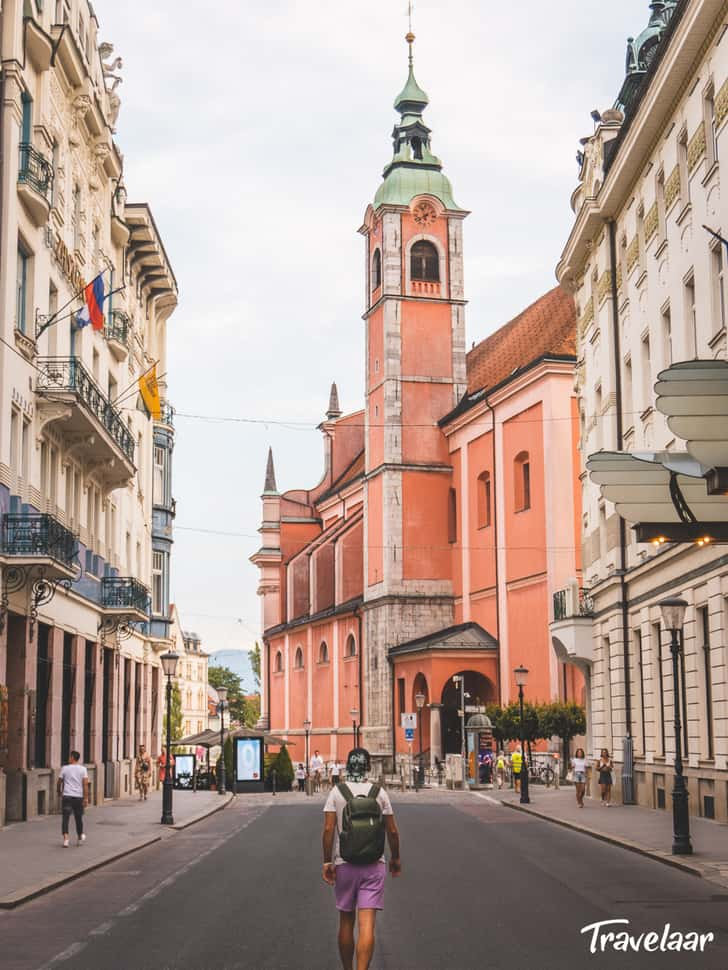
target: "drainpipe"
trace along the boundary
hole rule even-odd
[[[359,716],[359,722],[360,734],[363,727],[364,708],[363,703],[364,696],[363,685],[363,655],[362,632],[362,616],[360,606],[354,610],[354,615],[357,619],[358,623],[358,690]]]
[[[271,724],[270,707],[271,699],[270,690],[271,686],[270,673],[270,643],[267,637],[262,637],[266,656],[266,679],[265,683],[266,701],[266,711],[261,710],[261,715],[267,719],[267,730],[271,731]],[[266,723],[264,719],[264,725]]]
[[[626,579],[627,563],[627,542],[625,521],[620,515],[619,525],[620,566],[619,570],[623,647],[623,669],[625,696],[625,732],[622,775],[623,803],[635,804],[632,767],[633,761],[631,683],[629,664],[629,605]],[[617,278],[616,235],[616,225],[613,219],[608,222],[609,234],[612,308],[613,342],[615,361],[616,430],[617,440],[617,451],[623,451],[622,383],[621,378],[621,345],[619,328]]]
[[[496,669],[497,677],[496,689],[499,704],[503,706],[504,700],[501,687],[501,675],[500,652],[501,647],[500,636],[500,597],[499,574],[499,549],[497,467],[496,432],[496,418],[494,409],[486,396],[483,401],[491,413],[492,421],[492,464],[493,468],[492,483],[493,520],[494,530],[495,560],[496,617],[496,639],[499,645],[499,655]]]

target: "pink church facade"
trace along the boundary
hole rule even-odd
[[[262,499],[261,548],[250,558],[259,567],[263,619],[262,718],[273,732],[299,741],[310,724],[312,743],[326,759],[345,758],[356,732],[377,763],[390,765],[395,754],[406,749],[400,714],[415,711],[415,694],[423,693],[422,745],[431,760],[460,751],[459,699],[453,676],[463,674],[470,706],[509,701],[516,696],[512,669],[522,663],[531,671],[527,696],[533,700],[582,699],[582,676],[554,654],[549,629],[551,595],[579,573],[580,492],[574,381],[575,314],[571,297],[556,288],[466,354],[462,229],[467,212],[458,207],[438,159],[430,151],[430,133],[422,117],[428,98],[410,75],[395,105],[402,118],[394,131],[394,155],[360,230],[366,244],[366,333],[364,410],[343,416],[334,385],[323,425],[324,474],[316,487],[279,492],[270,453]]]

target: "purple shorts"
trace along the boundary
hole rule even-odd
[[[343,863],[336,866],[336,875],[335,890],[336,906],[339,911],[352,912],[358,909],[367,909],[382,910],[384,892],[386,867],[384,862],[376,862],[368,865],[355,865],[348,863]]]

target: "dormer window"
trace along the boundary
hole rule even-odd
[[[439,263],[439,255],[437,249],[433,243],[426,240],[419,240],[412,246],[410,254],[410,274],[412,280],[434,282],[440,282]]]
[[[379,248],[377,248],[374,253],[372,258],[371,281],[372,291],[374,291],[380,287],[382,282],[381,259],[381,252]]]

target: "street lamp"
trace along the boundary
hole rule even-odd
[[[174,825],[173,810],[173,786],[171,764],[171,713],[172,679],[175,675],[179,656],[171,650],[160,657],[163,673],[167,677],[166,694],[167,714],[166,737],[166,751],[165,774],[163,786],[163,804],[161,824],[168,825]]]
[[[309,782],[309,741],[310,731],[312,724],[310,720],[307,719],[302,723],[305,731],[305,767],[306,789],[306,794],[310,795],[311,794]]]
[[[423,758],[422,735],[422,710],[424,706],[426,698],[424,693],[420,691],[415,696],[415,701],[418,712],[419,732],[419,757],[418,782],[420,786],[424,786],[424,769]]]
[[[354,739],[354,747],[357,748],[359,747],[359,730],[357,722],[359,715],[359,709],[353,706],[350,710],[350,715],[352,719],[352,723]]]
[[[224,739],[224,712],[226,705],[228,692],[228,688],[222,686],[217,688],[217,692],[219,700],[218,709],[220,716],[220,745],[221,749],[218,793],[223,796],[226,792],[226,777],[225,762]]]
[[[673,797],[673,836],[672,855],[687,855],[693,852],[690,836],[688,804],[688,793],[683,773],[681,742],[680,692],[679,687],[679,659],[682,647],[682,631],[687,604],[684,599],[672,597],[659,602],[664,627],[670,631],[673,675],[674,718],[675,748]]]
[[[519,689],[520,723],[522,758],[520,776],[521,783],[520,804],[530,804],[528,786],[528,778],[529,768],[526,756],[525,723],[524,720],[524,688],[527,683],[529,670],[521,665],[514,670],[515,682]]]

